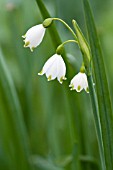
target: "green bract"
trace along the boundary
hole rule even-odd
[[[87,70],[89,67],[89,66],[91,58],[90,49],[88,44],[85,38],[78,25],[75,20],[72,20],[73,25],[76,31],[77,38],[78,40],[78,44],[80,48],[83,55],[84,64]]]

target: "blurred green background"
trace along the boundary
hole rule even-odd
[[[61,85],[55,80],[48,83],[45,76],[39,77],[37,74],[41,69],[47,59],[55,53],[55,50],[48,31],[48,29],[42,43],[32,54],[28,48],[23,48],[24,43],[21,37],[31,26],[42,23],[43,19],[35,0],[0,0],[0,170],[71,170],[96,170],[100,169],[100,161],[96,134],[94,124],[93,116],[89,96],[84,91],[78,94],[76,91],[70,91],[68,85],[73,76],[79,71],[82,60],[82,57],[77,46],[72,44],[67,45],[66,48],[67,58],[64,59],[67,61],[67,76],[68,80]],[[104,58],[109,84],[112,103],[113,104],[113,52],[113,0],[90,0],[90,1],[94,14],[98,32],[103,50]],[[85,27],[82,0],[72,0],[68,1],[62,0],[45,0],[44,3],[49,12],[52,17],[58,17],[64,19],[72,27],[71,20],[75,18],[87,38],[87,33]],[[62,24],[57,22],[56,27],[63,42],[68,39],[72,39],[72,36],[66,28]]]

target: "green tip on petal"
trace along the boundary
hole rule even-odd
[[[60,82],[61,85],[63,83],[63,79],[62,82],[60,79],[59,83]]]
[[[69,90],[74,90],[74,86],[75,85],[71,84],[68,86],[72,88]]]
[[[64,79],[65,81],[67,78],[63,76],[61,77],[59,82],[62,84]]]
[[[74,85],[70,84],[69,87],[72,87]]]
[[[47,79],[48,79],[49,82],[52,78],[51,74]]]
[[[33,48],[30,48],[31,52],[33,52],[35,47],[31,47]]]
[[[87,87],[86,90],[87,93],[89,93],[89,87]]]
[[[25,38],[26,37],[26,33],[25,35],[22,35],[22,38]]]
[[[77,88],[78,92],[79,91],[81,90],[81,86],[79,85]]]
[[[26,47],[31,43],[29,41],[25,43],[24,47]]]
[[[67,78],[65,77],[63,77],[63,80],[67,80]]]
[[[41,70],[38,74],[38,75],[42,75],[43,74],[43,70]]]

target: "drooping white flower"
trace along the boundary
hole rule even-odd
[[[84,89],[85,89],[86,92],[89,93],[88,83],[86,74],[81,72],[80,72],[76,75],[75,75],[73,79],[72,79],[70,84],[69,87],[71,87],[71,90],[77,90],[75,91],[79,92]]]
[[[48,80],[48,81],[53,80],[56,78],[57,78],[57,80],[62,84],[64,79],[65,81],[66,79],[65,75],[66,73],[66,66],[62,57],[60,56],[62,55],[55,54],[47,60],[43,67],[41,72],[39,73],[38,74],[38,75],[42,75],[45,74]]]
[[[24,47],[29,47],[32,52],[33,50],[33,49],[37,47],[42,41],[45,33],[46,28],[44,28],[42,24],[41,24],[34,26],[29,29],[24,36],[21,37],[26,38],[24,40],[25,44]]]

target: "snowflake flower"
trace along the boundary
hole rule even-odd
[[[43,67],[42,71],[39,73],[38,74],[38,75],[42,75],[45,74],[48,80],[48,81],[53,80],[56,78],[57,78],[57,80],[62,84],[64,79],[65,81],[66,79],[65,75],[66,73],[66,68],[63,58],[62,59],[61,55],[55,54],[47,60]]]
[[[86,74],[81,72],[80,72],[76,75],[75,75],[73,79],[72,79],[70,84],[69,87],[71,87],[71,90],[77,90],[75,91],[79,92],[84,89],[85,89],[86,92],[89,93],[88,83]]]
[[[24,47],[29,47],[32,52],[33,50],[33,49],[37,47],[42,41],[45,33],[46,28],[44,28],[42,24],[41,24],[34,26],[29,29],[24,36],[22,36],[24,39],[25,44]]]

